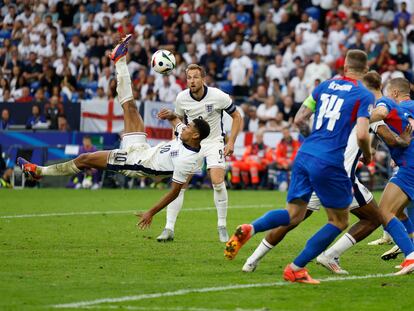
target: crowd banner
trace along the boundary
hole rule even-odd
[[[120,133],[124,130],[123,117],[123,111],[121,106],[118,102],[116,98],[112,100],[98,98],[94,98],[89,100],[81,100],[81,123],[80,130],[84,132],[97,132],[116,133]]]

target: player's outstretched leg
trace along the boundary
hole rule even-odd
[[[144,124],[142,118],[139,113],[134,100],[131,84],[131,80],[127,65],[126,56],[128,52],[128,44],[133,35],[129,34],[122,39],[115,47],[112,51],[110,56],[115,65],[117,77],[117,89],[118,99],[124,111],[124,134],[139,133],[144,133]]]
[[[226,244],[224,252],[224,257],[230,260],[235,258],[240,249],[255,233],[262,232],[279,227],[280,226],[296,225],[304,219],[307,210],[306,209],[307,203],[300,200],[294,200],[299,204],[289,203],[288,204],[286,209],[273,210],[268,212],[261,217],[257,219],[251,224],[244,224],[237,227],[235,232]]]
[[[41,166],[31,163],[24,159],[20,157],[17,159],[17,163],[21,168],[26,177],[31,180],[39,180],[43,176],[66,176],[75,175],[85,168],[106,169],[107,165],[107,160],[109,151],[99,151],[92,153],[85,153],[80,155],[73,160],[48,166]]]
[[[266,236],[260,243],[250,257],[246,261],[242,268],[242,271],[247,273],[254,272],[262,259],[264,258],[267,253],[271,251],[274,247],[282,241],[287,233],[294,229],[298,225],[292,225],[290,226],[285,226],[279,227],[268,232]],[[305,219],[309,217],[313,211],[308,209],[306,214]]]
[[[361,207],[353,209],[351,212],[360,219],[359,221],[352,226],[347,233],[337,240],[338,241],[316,258],[317,262],[335,274],[347,274],[349,273],[340,266],[340,256],[347,250],[360,241],[364,239],[377,229],[381,223],[381,215],[376,202],[373,198],[369,203]]]

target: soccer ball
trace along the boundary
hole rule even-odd
[[[170,74],[173,69],[174,69],[176,65],[176,61],[173,53],[167,50],[157,50],[153,55],[151,61],[151,65],[154,70],[158,73],[165,75],[166,75]]]
[[[90,176],[85,176],[82,182],[82,188],[86,189],[90,189],[93,185],[92,177]]]

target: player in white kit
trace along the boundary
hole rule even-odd
[[[357,143],[357,137],[354,129],[350,135],[344,157],[344,166],[353,183],[354,198],[350,208],[351,213],[358,217],[359,221],[350,228],[348,232],[341,237],[337,242],[316,258],[317,262],[336,274],[348,274],[348,272],[340,267],[339,262],[339,256],[348,249],[358,242],[364,239],[380,226],[381,222],[377,204],[372,194],[358,179],[355,175],[356,167],[358,163],[361,153]],[[247,272],[253,272],[256,268],[259,262],[273,247],[277,245],[294,226],[289,227],[280,227],[269,232],[243,266],[242,271]],[[401,137],[392,132],[383,121],[371,124],[371,130],[388,144],[404,147],[408,146],[411,139],[411,128],[407,128]],[[317,196],[313,194],[308,205],[307,218],[311,215],[313,211],[319,211],[322,206]],[[368,73],[364,78],[363,82],[370,91],[375,87],[370,84],[377,84],[381,82],[372,73]]]
[[[206,159],[214,192],[214,200],[217,211],[219,240],[222,242],[227,242],[228,238],[226,223],[228,199],[226,186],[224,181],[225,173],[225,157],[231,155],[234,150],[234,145],[242,120],[240,113],[236,110],[236,106],[232,102],[230,96],[217,88],[211,87],[207,87],[204,82],[205,72],[203,68],[195,64],[190,64],[186,70],[188,88],[177,95],[175,106],[175,112],[185,123],[190,122],[196,119],[202,119],[208,122],[210,126],[210,134],[201,144],[202,148],[202,152]],[[168,206],[167,211],[167,219],[165,228],[161,234],[157,239],[159,241],[172,241],[174,238],[174,228],[177,217],[183,204],[184,196],[184,189],[182,189],[177,199]],[[232,127],[230,136],[225,147],[225,134],[223,130],[222,116],[224,112],[228,113],[233,119]]]
[[[111,57],[115,64],[117,75],[117,91],[119,101],[124,111],[124,132],[120,149],[82,154],[73,160],[66,162],[44,167],[33,164],[21,158],[18,161],[26,175],[34,179],[38,179],[44,176],[71,175],[77,174],[83,169],[88,168],[105,169],[117,171],[129,177],[140,177],[144,176],[155,177],[167,177],[172,176],[171,190],[164,196],[148,211],[138,215],[140,219],[138,225],[142,228],[146,228],[151,224],[153,216],[176,198],[186,181],[193,173],[201,168],[203,161],[200,142],[210,134],[210,127],[206,121],[199,119],[185,125],[176,117],[174,113],[165,109],[161,110],[158,116],[161,119],[168,119],[173,126],[176,138],[170,141],[161,143],[153,148],[147,143],[143,120],[138,112],[133,96],[130,77],[126,61],[127,45],[132,35],[128,35],[113,50]]]

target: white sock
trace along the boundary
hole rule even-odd
[[[414,252],[412,252],[404,259],[413,260],[414,258]]]
[[[300,267],[296,265],[293,263],[291,263],[290,266],[294,271],[298,271],[302,269],[304,268],[302,267]]]
[[[131,85],[131,80],[126,61],[126,57],[124,56],[117,61],[115,65],[117,74],[117,88],[118,98],[121,105],[128,101],[133,100],[133,97]]]
[[[393,240],[392,239],[392,238],[390,234],[386,231],[384,229],[383,234],[383,239]]]
[[[251,256],[247,259],[247,263],[252,263],[260,261],[274,246],[272,245],[264,238],[255,250]]]
[[[224,182],[223,182],[219,184],[213,184],[214,194],[214,200],[217,211],[218,219],[218,226],[226,226],[227,209],[228,199],[227,190]]]
[[[347,249],[351,248],[355,243],[356,245],[356,241],[350,234],[346,233],[337,241],[337,242],[325,251],[325,255],[332,258],[336,258],[340,257],[342,253],[344,253]]]
[[[167,206],[167,222],[165,228],[174,231],[175,224],[177,219],[177,217],[182,207],[184,199],[184,195],[185,189],[181,189],[181,190],[177,198]]]
[[[43,167],[38,165],[37,169],[37,173],[42,176],[58,176],[73,175],[79,173],[81,170],[77,168],[73,160],[66,162],[52,165]]]

